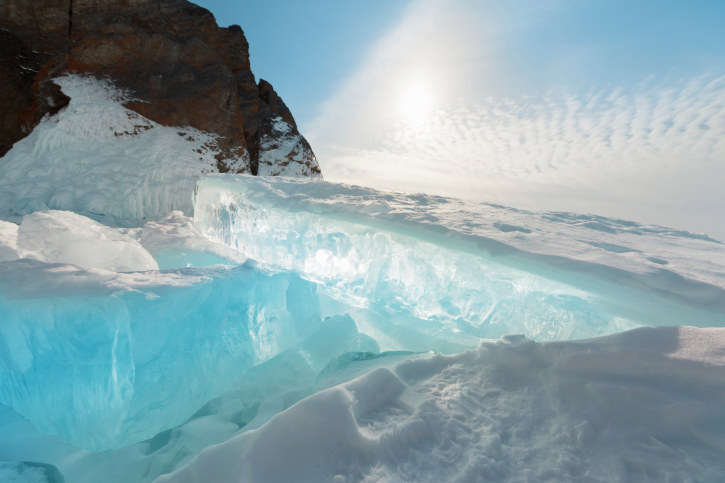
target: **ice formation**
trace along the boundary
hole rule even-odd
[[[246,257],[225,245],[210,240],[199,232],[192,220],[179,211],[175,211],[158,221],[148,221],[138,233],[138,239],[142,246],[151,253],[158,263],[161,269],[207,266],[217,264],[237,264],[245,261]]]
[[[58,469],[52,465],[32,462],[0,462],[0,481],[7,483],[64,483],[65,479]]]
[[[0,263],[0,311],[4,318],[0,330],[0,401],[28,418],[40,431],[56,435],[89,449],[108,449],[143,440],[183,422],[209,399],[224,390],[246,368],[270,358],[303,339],[321,323],[319,304],[314,285],[288,273],[271,274],[248,265],[170,272],[148,272],[124,275],[24,260]],[[24,280],[32,281],[18,286]]]
[[[119,220],[138,220],[163,216],[175,209],[191,214],[191,193],[195,183],[203,174],[217,171],[213,135],[190,128],[177,128],[161,126],[122,106],[129,95],[115,88],[111,81],[77,75],[66,75],[54,80],[71,99],[69,105],[54,116],[43,119],[30,135],[14,145],[0,162],[0,215],[17,217],[47,208],[87,213]],[[241,156],[233,165],[236,169],[249,165],[247,157]]]
[[[119,272],[132,271],[158,270],[158,265],[153,257],[136,241],[117,231],[83,216],[67,211],[48,210],[25,215],[18,230],[16,244],[23,257],[36,259],[51,263],[71,264],[86,268],[97,268]]]
[[[87,214],[113,227],[67,211],[35,210],[47,201],[29,197],[0,229],[0,478],[79,482],[176,481],[426,481],[515,480],[614,481],[685,479],[710,482],[722,473],[725,319],[725,245],[706,236],[605,218],[561,213],[535,213],[423,195],[403,195],[328,183],[241,176],[213,176],[197,183],[193,221],[180,210],[128,227],[129,219]],[[545,342],[613,334],[589,340]],[[643,325],[673,325],[664,327],[624,330]]]
[[[721,243],[681,233],[654,233],[680,245],[704,268],[700,273],[674,259],[669,270],[661,267],[665,261],[648,254],[647,243],[637,242],[634,249],[606,242],[606,231],[638,232],[640,238],[657,229],[601,218],[576,224],[565,214],[544,214],[552,223],[518,211],[506,222],[521,221],[523,225],[501,224],[502,217],[485,216],[490,204],[468,212],[455,200],[433,197],[387,194],[368,189],[319,182],[216,176],[199,181],[195,195],[195,222],[202,232],[262,263],[299,272],[322,285],[334,297],[349,305],[386,311],[389,319],[413,316],[412,325],[422,326],[421,320],[436,322],[433,332],[449,331],[490,338],[517,332],[543,341],[605,335],[638,326],[688,323],[698,325],[725,324],[725,282],[722,257],[713,262],[712,255],[725,253]],[[563,225],[570,231],[555,244],[545,245],[540,239],[553,238],[546,225]],[[688,272],[677,273],[681,266],[697,272],[698,279]],[[491,221],[497,237],[489,235]],[[535,242],[526,245],[526,235]]]

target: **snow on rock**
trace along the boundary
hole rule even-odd
[[[725,444],[725,351],[725,329],[699,329],[688,327],[641,328],[609,337],[572,342],[536,343],[516,335],[482,343],[478,349],[453,356],[417,356],[392,366],[377,368],[354,380],[313,395],[281,413],[259,429],[206,449],[186,467],[156,482],[317,481],[573,481],[718,481],[725,471],[722,449]]]
[[[17,239],[18,225],[8,222],[0,220],[0,261],[5,261],[14,260],[20,258],[17,248]]]
[[[24,216],[21,224],[17,231],[17,247],[24,257],[32,258],[51,263],[71,264],[85,268],[96,268],[119,272],[153,270],[158,270],[158,264],[151,255],[139,243],[115,230],[81,215],[67,211],[49,210],[34,213]]]
[[[203,234],[267,265],[297,271],[324,285],[329,294],[346,304],[385,313],[386,329],[371,328],[370,335],[385,337],[402,328],[423,331],[429,322],[427,334],[439,336],[444,332],[491,338],[511,333],[521,333],[538,340],[554,340],[605,335],[644,325],[725,325],[725,245],[712,239],[615,220],[599,219],[593,228],[590,223],[567,223],[564,214],[536,214],[487,205],[463,205],[457,200],[421,195],[404,195],[317,181],[310,182],[242,176],[212,176],[199,181],[195,196],[195,222]],[[381,344],[386,349],[420,350],[409,346]],[[667,269],[658,260],[656,256],[670,260]],[[612,249],[627,243],[629,250]],[[355,314],[357,323],[365,322]]]
[[[115,88],[110,80],[71,74],[54,80],[71,99],[69,105],[54,116],[44,118],[30,135],[18,142],[0,161],[0,216],[10,218],[49,208],[87,213],[138,222],[146,218],[157,218],[176,209],[191,214],[191,196],[195,183],[203,174],[217,171],[217,150],[213,135],[190,128],[163,127],[122,106],[130,98],[128,94]],[[248,156],[245,152],[240,158],[227,161],[236,169],[248,169]]]
[[[311,177],[321,177],[320,171],[315,156],[306,140],[289,124],[280,117],[272,118],[270,132],[261,136],[259,147],[259,153],[258,176]]]

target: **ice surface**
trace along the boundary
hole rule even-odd
[[[187,127],[177,128],[161,126],[122,106],[129,95],[115,88],[109,80],[73,75],[67,75],[54,80],[71,99],[69,105],[54,116],[43,119],[30,135],[15,144],[0,162],[0,215],[6,217],[23,215],[48,208],[88,213],[137,222],[145,218],[158,218],[176,209],[191,214],[191,195],[195,181],[205,173],[217,171],[213,135]],[[239,168],[249,167],[246,155],[236,161]]]
[[[320,324],[319,304],[314,285],[288,273],[269,273],[249,265],[135,274],[123,274],[23,260],[0,263],[0,401],[28,418],[41,432],[56,434],[78,445],[96,450],[112,448],[136,442],[182,423],[212,397],[219,394],[247,368],[268,359],[300,341]]]
[[[160,474],[169,472],[189,461],[204,448],[261,426],[273,416],[316,390],[334,385],[324,374],[330,365],[340,366],[339,360],[353,361],[356,366],[387,359],[384,355],[372,356],[377,350],[374,341],[360,334],[349,317],[341,316],[326,319],[305,339],[270,360],[242,371],[229,390],[209,401],[180,426],[160,433],[150,439],[114,450],[99,452],[88,452],[58,441],[52,437],[39,435],[28,422],[0,407],[0,420],[3,430],[0,434],[0,454],[4,459],[17,460],[40,457],[58,466],[68,481],[79,483],[118,483],[150,481]],[[339,370],[333,373],[347,381],[350,377]]]
[[[239,264],[247,259],[237,251],[217,242],[213,242],[201,234],[194,224],[192,219],[184,215],[179,211],[175,211],[158,221],[150,221],[145,224],[139,234],[139,241],[143,247],[151,253],[158,263],[161,269],[180,268],[191,266],[205,266],[217,264]]]
[[[705,326],[725,324],[725,247],[714,239],[608,219],[580,219],[563,213],[538,215],[486,205],[468,206],[446,198],[384,193],[369,189],[328,183],[244,177],[216,176],[199,181],[195,196],[195,222],[203,233],[262,263],[295,271],[323,284],[331,295],[350,305],[384,312],[387,319],[413,317],[408,326],[422,326],[420,320],[436,322],[427,333],[450,331],[491,338],[510,333],[522,333],[539,340],[556,340],[609,334],[642,325],[692,324]],[[651,259],[656,254],[671,261],[667,269]],[[629,249],[614,249],[610,239],[629,244]],[[684,252],[691,262],[685,264],[676,252]]]
[[[171,475],[159,478],[157,482],[331,481],[718,481],[725,472],[722,450],[725,440],[725,406],[721,405],[725,387],[725,329],[699,329],[688,327],[642,328],[610,337],[574,342],[536,343],[518,336],[484,342],[475,350],[452,356],[420,356],[386,367],[379,367],[354,380],[313,395],[273,418],[268,424],[203,451],[191,464]],[[698,360],[672,355],[680,352],[701,354]]]
[[[0,481],[7,483],[64,483],[65,479],[56,467],[47,464],[31,462],[0,462]]]
[[[133,271],[158,270],[158,265],[152,256],[139,243],[115,230],[81,215],[67,211],[49,210],[34,213],[24,216],[17,232],[17,247],[23,257],[32,258],[51,263],[73,264],[85,268],[97,268],[114,271]]]

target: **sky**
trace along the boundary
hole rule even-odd
[[[665,0],[370,0],[363,2],[333,0],[238,2],[199,1],[215,15],[219,25],[240,24],[249,39],[253,72],[272,83],[294,113],[301,131],[312,144],[326,180],[399,191],[432,193],[503,204],[528,209],[590,213],[706,233],[725,241],[725,28],[725,2],[718,0],[669,1]]]

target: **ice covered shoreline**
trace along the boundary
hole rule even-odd
[[[724,245],[709,237],[598,217],[530,212],[423,195],[402,195],[329,183],[216,175],[201,181],[196,189],[194,221],[179,212],[130,228],[104,226],[76,214],[51,210],[25,215],[20,226],[5,221],[0,229],[0,299],[4,316],[0,329],[0,462],[0,478],[53,473],[21,461],[49,463],[68,481],[443,481],[526,481],[628,481],[636,479],[711,481],[723,472],[725,373]],[[109,250],[124,254],[110,261],[101,255]]]

